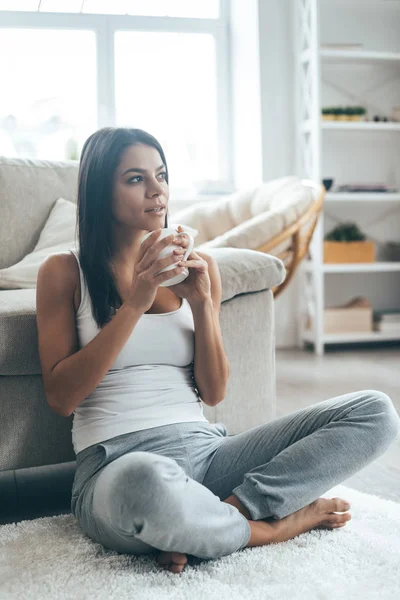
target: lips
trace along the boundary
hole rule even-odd
[[[164,209],[166,205],[164,204],[162,205],[158,205],[146,210],[145,212],[158,211]]]

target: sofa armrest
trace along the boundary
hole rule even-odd
[[[283,282],[286,275],[286,270],[282,261],[276,257],[268,254],[249,249],[235,248],[205,248],[204,253],[214,258],[217,262],[221,276],[222,288],[222,302],[230,299],[239,294],[262,291],[267,289],[271,289]],[[203,252],[201,245],[194,250]]]

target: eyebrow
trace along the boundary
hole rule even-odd
[[[129,168],[131,169],[127,169],[122,175],[124,176],[127,173],[132,171],[142,173],[146,173],[146,169],[134,168]],[[166,168],[164,164],[162,164],[155,170],[158,171],[164,168],[164,169]]]

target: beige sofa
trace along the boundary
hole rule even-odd
[[[37,333],[35,313],[35,289],[7,289],[0,292],[0,523],[69,512],[70,493],[76,465],[71,436],[72,417],[64,418],[51,411],[44,394],[37,344]],[[285,274],[283,263],[275,257],[249,249],[227,248],[208,248],[207,253],[215,257],[218,263],[222,281],[222,303],[220,317],[224,345],[231,368],[226,397],[217,407],[204,406],[204,413],[210,422],[223,421],[230,436],[275,418],[275,361],[273,297],[271,288],[283,281]],[[60,197],[76,202],[78,162],[56,162],[0,157],[0,269],[15,264],[33,250],[54,203]],[[172,210],[170,222],[176,222]]]

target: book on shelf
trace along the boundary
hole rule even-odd
[[[396,333],[400,333],[400,310],[397,309],[387,310],[380,310],[374,311],[373,319],[374,321],[374,330],[379,332]]]
[[[335,186],[334,192],[339,193],[355,193],[359,192],[370,193],[396,193],[398,190],[389,186],[385,184],[363,184],[353,183],[351,184],[344,184]]]
[[[375,331],[385,332],[394,333],[400,333],[400,323],[377,323],[375,327]]]
[[[380,320],[380,323],[395,324],[400,324],[400,313],[396,314],[393,314],[383,315]]]
[[[382,310],[375,310],[374,313],[374,319],[376,320],[380,320],[391,321],[391,322],[400,320],[400,310],[398,309],[384,309]]]

